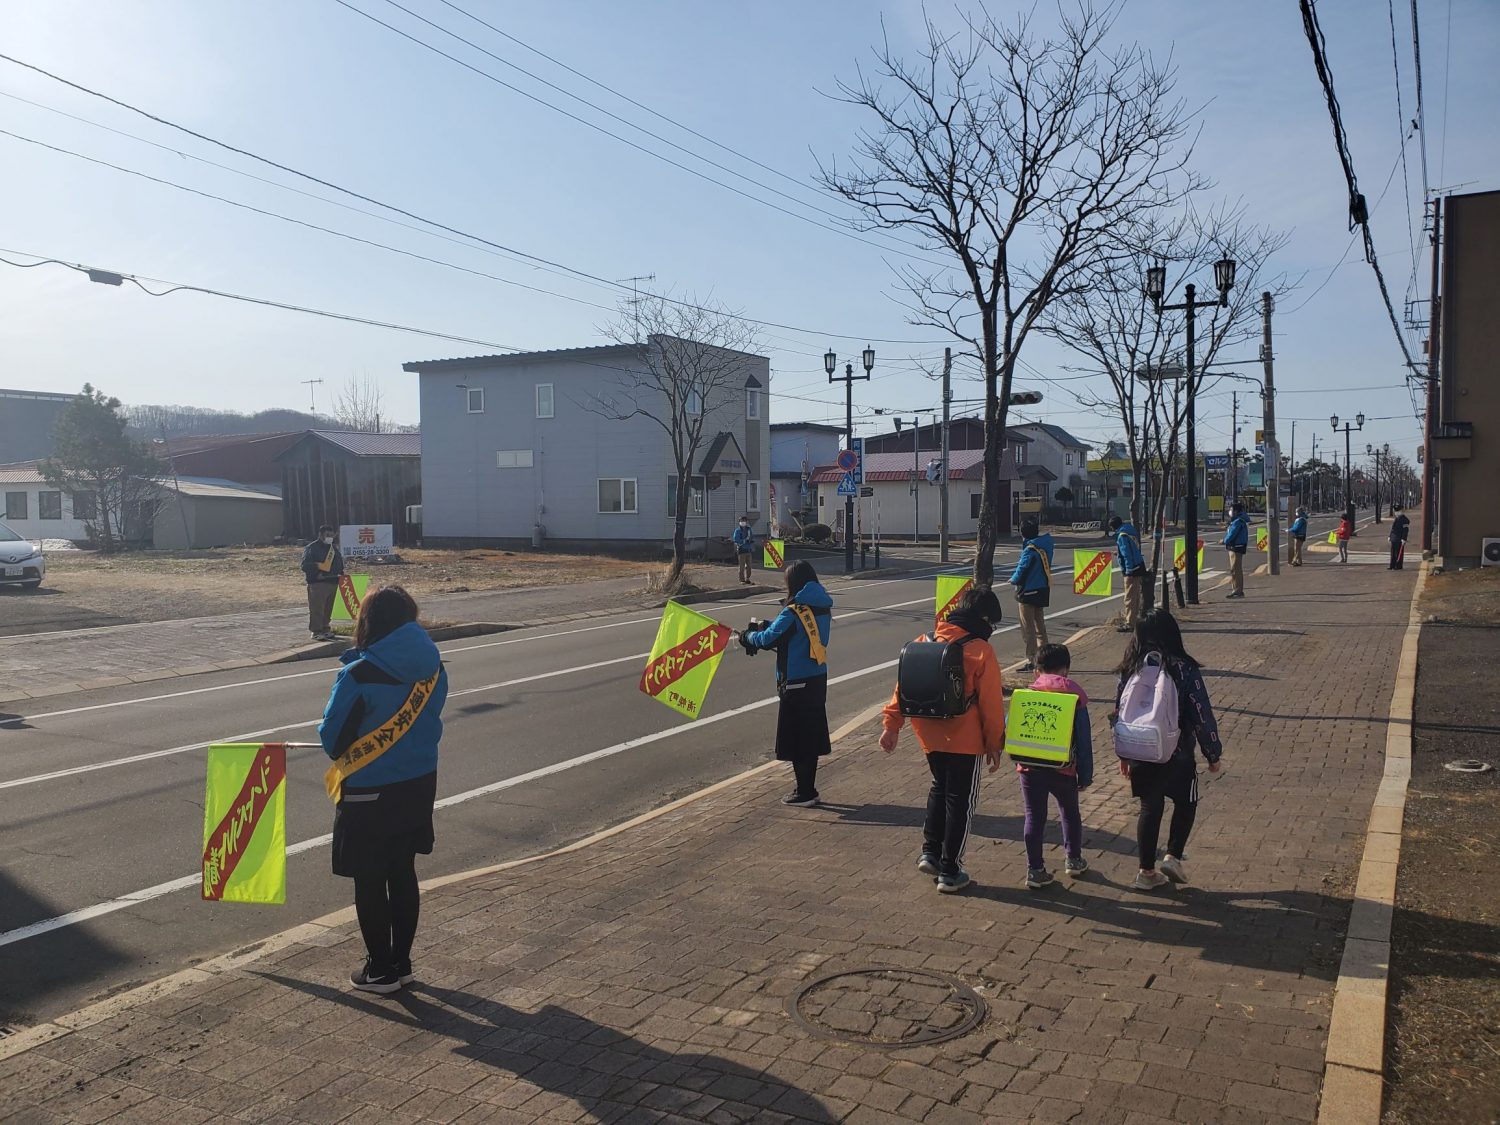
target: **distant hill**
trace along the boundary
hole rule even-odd
[[[310,429],[345,431],[352,428],[331,417],[290,409],[271,409],[250,414],[188,406],[132,405],[122,409],[130,430],[138,437],[147,438],[171,437],[191,435],[287,432]],[[388,432],[416,432],[416,426],[395,425],[381,427]]]

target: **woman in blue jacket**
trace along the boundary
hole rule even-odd
[[[811,808],[820,802],[815,782],[819,757],[831,753],[826,711],[828,673],[826,650],[830,635],[832,600],[809,561],[799,560],[785,570],[787,593],[782,612],[766,627],[741,633],[740,642],[749,654],[767,648],[777,652],[777,689],[780,699],[776,738],[776,759],[792,763],[797,789],[782,800],[784,804]]]
[[[414,865],[415,855],[432,853],[434,840],[433,819],[442,710],[449,686],[437,647],[417,621],[418,606],[403,588],[391,585],[369,594],[360,605],[353,647],[346,651],[318,732],[324,750],[333,763],[326,780],[336,806],[332,848],[333,873],[354,879],[356,912],[367,951],[367,963],[350,977],[354,988],[388,994],[414,979],[410,958],[419,912],[419,887]]]

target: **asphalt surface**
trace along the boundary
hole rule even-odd
[[[330,661],[185,678],[58,697],[0,722],[0,946],[8,970],[0,979],[0,1024],[25,1025],[263,938],[352,902],[351,884],[330,874],[326,838],[333,818],[320,780],[327,761],[317,749],[290,751],[287,776],[288,902],[280,907],[204,903],[198,896],[205,748],[210,741],[316,741],[315,727],[337,666]],[[714,683],[703,719],[691,723],[638,692],[637,682],[655,634],[657,614],[637,611],[588,621],[443,644],[451,685],[441,752],[437,851],[418,862],[424,878],[544,852],[767,760],[775,736],[774,660],[729,650]],[[834,728],[889,695],[900,645],[932,624],[935,570],[901,577],[827,580],[836,602],[830,658],[829,720]],[[1071,555],[1060,550],[1050,620],[1054,640],[1118,613],[1120,582],[1112,599],[1074,597],[1071,588]],[[749,617],[775,614],[772,598],[704,604],[694,608],[739,629]],[[1004,665],[1023,657],[1008,595],[1005,623],[995,640]],[[1205,597],[1222,567],[1222,552],[1209,548]],[[1014,563],[1016,547],[997,555],[997,571]]]

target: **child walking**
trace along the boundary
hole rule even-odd
[[[1341,520],[1336,533],[1337,537],[1337,544],[1341,563],[1348,563],[1348,542],[1354,531],[1352,519],[1346,514]]]
[[[1025,811],[1023,834],[1027,856],[1026,887],[1033,889],[1043,888],[1056,881],[1043,862],[1043,843],[1049,810],[1049,797],[1057,803],[1061,822],[1067,875],[1075,878],[1083,875],[1089,867],[1081,852],[1083,831],[1079,806],[1079,792],[1092,784],[1094,764],[1087,695],[1082,687],[1070,678],[1071,657],[1067,646],[1049,643],[1037,651],[1036,659],[1037,673],[1030,690],[1076,695],[1077,699],[1073,720],[1071,764],[1057,769],[1017,763]]]

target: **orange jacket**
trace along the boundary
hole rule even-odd
[[[1341,540],[1346,540],[1352,537],[1353,532],[1353,528],[1349,520],[1346,518],[1342,519],[1337,529],[1337,537]]]
[[[977,638],[964,645],[965,694],[978,696],[975,703],[962,715],[949,719],[911,718],[913,730],[924,752],[941,752],[976,755],[997,752],[1004,746],[1005,710],[1002,675],[994,650],[988,641]],[[886,731],[895,732],[900,730],[906,718],[899,710],[899,688],[883,711],[883,726]],[[936,638],[943,641],[955,641],[967,635],[959,626],[944,622],[937,627]]]

